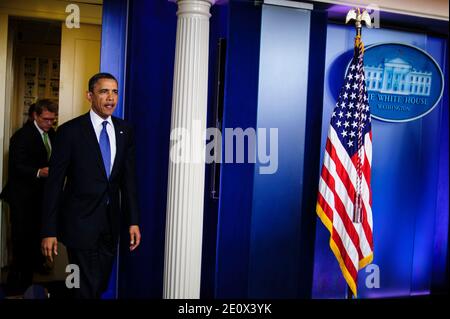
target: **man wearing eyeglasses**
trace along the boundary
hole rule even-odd
[[[8,286],[12,286],[13,293],[22,293],[32,284],[33,272],[41,270],[45,261],[40,252],[40,229],[42,214],[43,191],[48,172],[49,161],[52,150],[52,143],[55,132],[53,128],[57,115],[58,105],[49,99],[43,99],[36,102],[35,108],[34,121],[29,121],[12,136],[10,141],[8,169],[8,190],[6,199],[9,204],[11,213],[11,227],[13,263],[9,275]]]

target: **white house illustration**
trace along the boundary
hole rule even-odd
[[[431,87],[432,73],[420,71],[413,69],[411,65],[400,58],[389,60],[385,59],[383,65],[375,66],[365,66],[366,82],[367,90],[376,91],[383,93],[391,93],[409,95],[414,95],[429,96]]]

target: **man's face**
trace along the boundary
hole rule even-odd
[[[116,107],[117,102],[118,98],[118,93],[117,82],[112,79],[100,79],[95,84],[92,92],[87,92],[87,98],[91,104],[91,106],[94,112],[104,119],[112,115]]]
[[[41,129],[45,132],[48,132],[52,127],[56,119],[56,114],[45,109],[44,109],[40,115],[39,115],[35,112],[34,114],[34,118],[36,122],[40,129]]]

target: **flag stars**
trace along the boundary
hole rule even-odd
[[[359,59],[355,58],[350,66],[340,93],[331,117],[331,123],[338,134],[342,144],[347,150],[352,155],[359,146],[359,140],[366,132],[366,128],[370,128],[371,122],[369,105],[367,91],[366,77],[364,71],[362,56]]]

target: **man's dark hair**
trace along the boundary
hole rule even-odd
[[[97,73],[89,79],[88,88],[89,92],[93,92],[95,84],[101,79],[111,79],[116,81],[117,84],[118,82],[117,80],[112,74],[108,73]]]
[[[28,112],[28,116],[31,117],[32,117],[32,116],[35,111],[35,109],[36,103],[32,103],[29,107]]]
[[[58,107],[57,103],[49,99],[41,99],[36,102],[35,105],[34,111],[35,111],[37,115],[41,115],[44,110],[57,114],[58,112]]]

